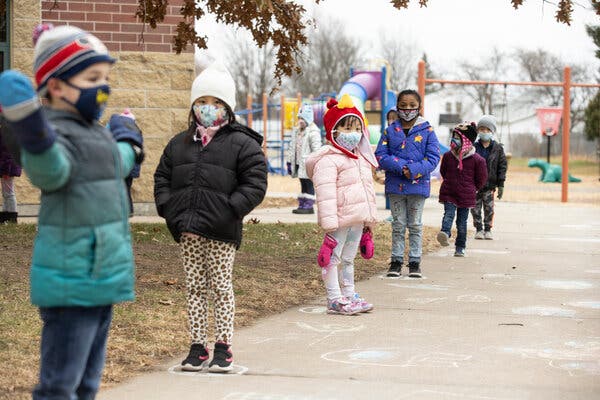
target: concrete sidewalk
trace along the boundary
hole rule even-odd
[[[600,399],[600,208],[498,202],[495,241],[476,241],[469,238],[466,258],[452,258],[452,246],[425,256],[422,263],[425,277],[421,280],[404,278],[392,279],[377,276],[356,285],[361,294],[376,305],[372,313],[350,317],[325,315],[323,297],[312,303],[260,321],[254,326],[237,331],[233,348],[236,366],[234,374],[183,373],[176,368],[185,354],[167,362],[152,372],[100,393],[98,400],[159,399],[290,400],[377,399]],[[266,222],[299,220],[288,210],[258,209],[251,216]],[[442,207],[433,200],[427,200],[423,222],[438,227]],[[317,221],[315,216],[302,216],[308,222]],[[380,215],[384,219],[389,213],[381,208]]]

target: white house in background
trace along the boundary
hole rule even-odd
[[[424,102],[425,112],[425,117],[433,126],[440,142],[445,145],[449,146],[451,129],[457,123],[464,121],[477,121],[481,115],[481,111],[467,94],[454,90],[442,90],[434,93],[427,94]],[[548,107],[547,104],[532,105],[528,103],[520,104],[516,101],[511,99],[506,108],[501,104],[496,106],[497,112],[493,113],[497,119],[497,129],[496,140],[504,144],[505,151],[514,153],[513,144],[519,135],[528,135],[538,142],[541,148],[545,149],[546,138],[540,133],[540,126],[536,114],[536,107]],[[582,129],[581,125],[572,127],[571,132],[576,132],[580,135]],[[572,143],[574,138],[572,133]]]

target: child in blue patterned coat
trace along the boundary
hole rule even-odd
[[[408,277],[421,278],[420,264],[422,252],[422,223],[421,219],[425,200],[430,194],[430,174],[436,167],[440,159],[439,143],[432,127],[425,119],[419,116],[421,105],[420,95],[415,90],[404,90],[398,94],[396,107],[399,118],[389,126],[381,137],[375,153],[381,169],[386,172],[385,187],[385,194],[389,196],[392,215],[392,251],[388,277],[400,277],[404,258],[405,244],[405,232],[407,228],[409,232]]]

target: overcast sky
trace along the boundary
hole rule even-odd
[[[434,68],[440,72],[453,70],[452,66],[457,64],[467,56],[477,64],[491,54],[494,47],[507,52],[519,47],[531,50],[541,48],[563,59],[589,65],[595,72],[600,66],[600,61],[594,55],[596,47],[585,31],[585,25],[600,25],[600,19],[590,7],[590,0],[575,0],[571,26],[555,21],[556,0],[528,0],[516,11],[509,0],[430,0],[427,8],[419,8],[417,0],[412,0],[408,9],[396,10],[388,0],[323,0],[317,6],[313,0],[295,0],[307,7],[308,15],[331,16],[342,20],[350,33],[363,42],[363,49],[377,49],[377,41],[382,30],[415,47],[419,56],[425,52]],[[211,18],[203,18],[198,27],[200,32],[208,36],[209,49],[218,51],[221,47],[224,28],[214,23]],[[372,50],[366,57],[378,57],[377,50]]]
[[[571,26],[557,22],[554,17],[557,1],[528,0],[516,11],[509,0],[429,0],[428,8],[419,8],[417,0],[412,0],[408,9],[397,10],[386,0],[326,0],[317,5],[312,1],[299,1],[313,12],[342,18],[348,26],[348,32],[356,32],[357,37],[374,44],[382,28],[403,40],[416,44],[420,53],[426,52],[431,63],[439,65],[458,60],[466,56],[472,56],[479,59],[490,53],[494,46],[506,51],[519,47],[530,49],[542,48],[568,60],[600,65],[594,56],[595,46],[585,30],[586,24],[600,25],[600,18],[589,8],[590,0],[576,0]],[[587,9],[576,4],[585,5]]]

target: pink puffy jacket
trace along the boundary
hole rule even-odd
[[[330,145],[326,145],[310,155],[306,161],[307,174],[312,181],[315,187],[318,211],[318,219],[320,227],[326,231],[332,231],[342,227],[347,227],[363,223],[365,225],[371,227],[377,223],[377,215],[375,193],[372,178],[371,166],[362,156],[355,159],[350,158],[339,150]]]

